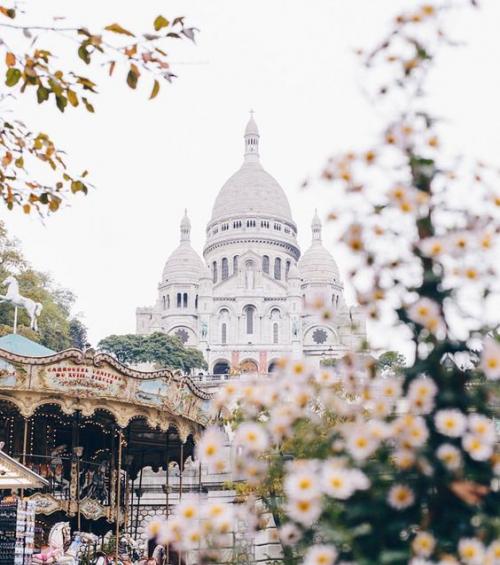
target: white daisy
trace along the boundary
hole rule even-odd
[[[403,510],[408,508],[414,504],[415,500],[415,496],[413,490],[407,486],[402,484],[394,484],[389,491],[387,500],[390,506],[397,510]]]
[[[430,557],[434,550],[436,543],[434,536],[427,532],[419,532],[412,542],[412,548],[415,553],[419,556],[424,557]]]
[[[333,565],[337,559],[338,553],[336,549],[333,545],[316,545],[309,548],[304,556],[303,565]]]
[[[312,526],[318,519],[321,513],[321,504],[319,498],[313,498],[309,499],[294,499],[287,502],[286,509],[287,515],[294,521],[306,527]]]
[[[442,434],[451,437],[458,437],[462,436],[466,429],[467,425],[467,420],[463,413],[456,409],[443,409],[436,413],[434,420],[437,430]]]
[[[481,354],[480,368],[484,371],[487,379],[495,381],[500,379],[500,343],[489,337],[484,340],[483,350]]]
[[[203,434],[196,446],[196,458],[209,464],[218,459],[219,459],[225,443],[225,437],[222,431],[218,428],[214,427],[209,427]]]
[[[458,448],[451,444],[447,443],[440,445],[436,452],[436,456],[447,469],[453,471],[457,470],[461,467],[462,463],[462,459],[461,452]]]
[[[322,489],[325,494],[334,498],[344,500],[350,497],[353,493],[355,489],[353,478],[348,471],[344,469],[334,462],[327,461],[323,467],[321,475],[321,483]]]
[[[468,565],[484,565],[485,550],[484,546],[478,539],[474,538],[464,538],[460,540],[458,548],[458,552],[462,562]]]
[[[493,421],[489,418],[485,416],[480,414],[475,413],[468,416],[468,427],[471,433],[472,433],[478,437],[483,441],[487,443],[494,443],[496,440],[496,434],[495,427]]]
[[[288,522],[282,526],[279,530],[279,538],[283,544],[289,546],[294,545],[300,540],[302,535],[300,530],[294,523]]]
[[[267,449],[269,445],[269,437],[262,425],[252,422],[243,422],[238,428],[235,435],[235,445],[240,445],[252,452],[261,452]]]
[[[289,498],[302,498],[310,496],[313,497],[318,496],[320,492],[318,480],[314,473],[308,470],[296,472],[287,475],[284,482],[284,488],[285,492]]]
[[[485,461],[489,459],[493,454],[493,447],[491,444],[484,441],[479,437],[474,434],[466,434],[463,438],[462,443],[463,447],[467,452],[472,459],[479,461]]]
[[[363,428],[360,426],[356,426],[347,428],[346,445],[347,449],[354,459],[359,460],[363,460],[372,455],[377,448],[379,443],[372,435],[367,428]]]

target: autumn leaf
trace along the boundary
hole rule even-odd
[[[15,86],[20,79],[21,77],[21,71],[17,68],[9,68],[6,73],[6,79],[5,84],[10,87]]]
[[[150,97],[150,99],[151,99],[155,98],[158,94],[160,90],[160,84],[157,79],[156,81],[155,79],[153,87]]]
[[[117,23],[115,23],[105,27],[104,29],[108,31],[129,36],[134,37],[133,33],[127,30]]]
[[[79,104],[78,96],[77,95],[73,90],[69,89],[67,91],[67,98],[70,103],[73,107],[77,107]]]
[[[9,67],[13,67],[16,63],[16,58],[13,52],[7,52],[5,58],[6,65]]]
[[[116,61],[111,61],[110,63],[109,72],[109,76],[112,76],[114,70],[116,65]]]
[[[168,27],[169,23],[169,22],[164,16],[160,15],[159,14],[154,21],[154,28],[157,32],[158,31],[165,27]]]

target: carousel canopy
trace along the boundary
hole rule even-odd
[[[31,357],[40,357],[52,355],[56,352],[19,334],[9,334],[4,336],[0,337],[0,349],[19,355]]]
[[[49,485],[49,482],[0,450],[0,489],[41,488]]]

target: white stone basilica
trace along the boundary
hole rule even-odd
[[[222,374],[234,369],[246,372],[270,373],[276,360],[283,356],[299,357],[303,355],[319,360],[328,357],[339,357],[358,346],[365,337],[365,325],[357,308],[345,306],[343,287],[336,262],[322,243],[320,218],[315,214],[312,223],[312,244],[302,256],[297,241],[297,230],[286,194],[276,180],[262,168],[259,157],[259,133],[255,120],[251,117],[244,132],[245,148],[243,164],[222,187],[216,199],[206,231],[207,236],[202,259],[192,247],[190,241],[191,224],[186,214],[180,224],[180,243],[166,262],[158,289],[158,300],[154,306],[137,308],[137,333],[144,334],[158,331],[176,335],[188,346],[196,347],[204,353],[211,373]],[[305,306],[319,294],[331,301],[333,316],[327,322],[321,321]]]

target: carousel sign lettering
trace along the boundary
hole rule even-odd
[[[48,384],[57,388],[62,387],[66,389],[76,389],[80,391],[99,392],[106,392],[111,394],[115,394],[126,388],[127,384],[126,379],[121,375],[109,371],[86,366],[58,365],[60,366],[48,367],[46,370]]]

